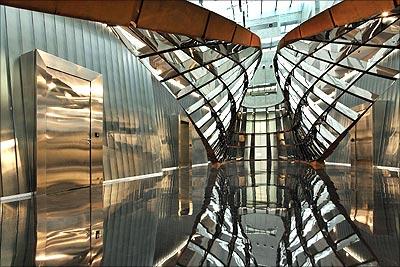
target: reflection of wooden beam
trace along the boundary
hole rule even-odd
[[[0,0],[0,4],[47,13],[77,18],[102,22],[111,25],[115,25],[126,26],[133,25],[139,28],[169,33],[178,34],[198,38],[231,42],[242,45],[248,46],[261,47],[260,38],[255,34],[228,19],[208,10],[187,1],[177,0],[170,0],[166,1],[160,0],[104,0],[100,1],[86,0],[77,1],[63,0]]]
[[[284,36],[279,43],[278,47],[279,49],[289,44],[301,39],[313,36],[325,31],[354,22],[361,21],[375,15],[378,15],[385,11],[389,12],[400,5],[400,0],[381,0],[377,1],[371,0],[345,0],[324,11],[304,22],[302,24],[295,28]]]

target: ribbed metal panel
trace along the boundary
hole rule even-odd
[[[104,223],[104,243],[103,266],[152,266],[166,257],[178,246],[186,243],[191,233],[196,214],[200,211],[203,202],[204,192],[208,176],[208,166],[193,168],[193,173],[190,169],[167,171],[158,177],[141,180],[111,184],[104,187],[105,218]],[[191,192],[190,197],[193,207],[191,215],[179,216],[179,204],[182,199],[182,189],[187,189]],[[182,188],[181,179],[189,180],[188,188]]]
[[[158,132],[158,136],[161,142],[161,159],[163,167],[169,167],[178,166],[178,157],[179,149],[177,141],[178,139],[178,133],[179,119],[178,115],[182,115],[186,116],[183,109],[180,105],[173,105],[178,102],[175,99],[157,79],[153,77],[153,92],[155,101],[156,113],[156,121]],[[192,145],[192,163],[197,164],[207,162],[207,156],[201,139],[193,127],[191,127]]]
[[[152,86],[161,87],[158,81],[152,81],[150,73],[138,60],[115,36],[105,25],[98,23],[1,6],[0,7],[0,123],[1,171],[0,196],[4,196],[27,192],[34,190],[30,172],[27,167],[28,157],[26,144],[31,134],[24,129],[23,107],[25,102],[30,100],[23,97],[21,76],[30,74],[21,73],[19,56],[35,49],[39,49],[103,74],[104,102],[104,170],[105,180],[108,180],[156,172],[160,172],[162,167],[161,156],[167,167],[176,166],[174,156],[178,145],[173,143],[172,132],[178,128],[168,115],[179,113],[176,101],[156,88]],[[161,144],[159,135],[161,131],[169,141],[169,145],[163,148],[164,154],[160,155]],[[159,124],[161,116],[164,116],[163,123]],[[199,151],[204,150],[200,143]],[[158,92],[155,99],[154,92]]]
[[[0,205],[0,266],[30,266],[34,265],[34,255],[36,240],[36,231],[35,222],[34,201],[31,199],[16,202],[2,203]]]

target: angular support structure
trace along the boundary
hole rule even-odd
[[[261,50],[257,47],[250,47],[222,41],[208,41],[201,39],[166,33],[160,33],[148,30],[143,30],[132,27],[113,27],[115,32],[132,52],[136,54],[157,79],[166,87],[184,109],[203,141],[211,161],[221,161],[227,158],[228,139],[232,136],[235,118],[247,89],[248,84],[261,58]]]
[[[302,24],[287,34],[280,42],[277,53],[274,59],[275,73],[278,83],[284,94],[285,99],[292,117],[292,129],[295,138],[294,143],[300,150],[303,159],[310,160],[323,160],[330,155],[339,143],[381,94],[387,90],[399,88],[400,68],[399,46],[400,42],[400,16],[399,3],[392,1],[352,1],[343,1]],[[360,112],[355,111],[350,108],[362,104],[366,107]],[[345,9],[347,16],[343,15]]]

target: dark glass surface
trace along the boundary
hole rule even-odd
[[[363,265],[400,266],[399,245],[400,183],[398,170],[384,170],[358,164],[357,168],[329,165],[320,170],[315,170],[307,165],[277,161],[226,163],[217,168],[199,167],[164,172],[163,176],[104,186],[104,208],[103,265],[111,266],[139,266],[164,265],[171,266],[223,265],[240,266],[257,264],[261,266],[292,265],[348,266]],[[34,264],[36,239],[35,234],[36,206],[34,198],[16,202],[2,203],[0,211],[1,225],[1,266]]]

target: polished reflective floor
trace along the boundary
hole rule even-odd
[[[104,223],[102,257],[102,264],[106,266],[147,266],[158,265],[173,266],[224,265],[239,266],[250,265],[269,266],[286,265],[353,266],[362,265],[399,266],[400,220],[400,183],[399,172],[359,165],[356,169],[351,167],[327,165],[325,169],[315,170],[306,165],[275,161],[271,162],[245,162],[224,164],[218,169],[207,167],[166,171],[162,176],[127,182],[104,185]],[[35,264],[37,240],[36,227],[37,217],[36,198],[1,204],[0,215],[1,245],[0,266]],[[76,261],[83,255],[71,255],[61,250],[57,256],[67,255]],[[69,240],[72,247],[75,240]],[[67,220],[77,218],[63,218]]]

